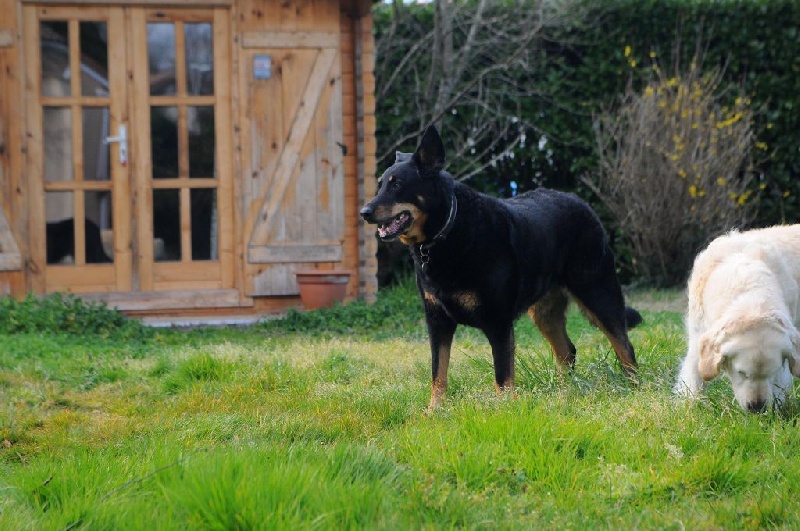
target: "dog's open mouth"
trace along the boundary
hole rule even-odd
[[[378,234],[380,238],[387,241],[393,239],[402,234],[410,227],[412,220],[411,214],[407,211],[403,211],[386,224],[378,224]]]

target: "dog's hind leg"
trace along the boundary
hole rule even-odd
[[[575,362],[576,348],[568,336],[566,329],[566,311],[569,301],[567,294],[560,288],[554,288],[529,308],[528,313],[540,332],[550,345],[559,369],[573,368]]]
[[[576,286],[570,287],[570,292],[588,319],[604,333],[610,342],[622,367],[630,377],[637,371],[637,364],[633,347],[628,338],[627,331],[624,301],[620,288],[609,280],[606,285]]]

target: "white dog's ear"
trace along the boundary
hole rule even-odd
[[[720,349],[720,345],[714,332],[710,331],[701,336],[699,340],[699,359],[698,366],[700,374],[704,381],[709,381],[717,377],[720,372],[720,366],[722,359],[722,355]]]
[[[797,378],[800,378],[800,334],[794,326],[791,326],[790,332],[791,341],[793,349],[788,358],[789,365],[792,375]]]

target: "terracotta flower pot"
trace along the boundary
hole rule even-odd
[[[300,292],[301,301],[304,307],[309,310],[333,306],[337,302],[343,302],[351,273],[347,270],[297,270],[295,273]]]

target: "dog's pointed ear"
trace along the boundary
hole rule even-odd
[[[409,161],[411,159],[412,155],[411,153],[405,153],[398,151],[396,151],[396,158],[395,163],[400,163]]]
[[[445,149],[443,143],[435,126],[431,125],[426,128],[420,141],[420,143],[413,155],[414,160],[420,169],[437,173],[443,168],[445,161]]]
[[[720,344],[716,333],[709,331],[702,335],[699,340],[699,359],[698,366],[700,374],[704,381],[709,381],[717,377],[720,372],[720,367],[722,360],[722,354],[720,350]]]

